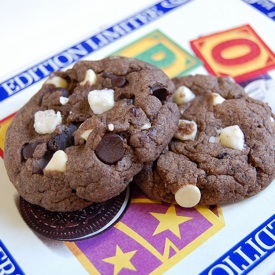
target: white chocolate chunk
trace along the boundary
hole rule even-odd
[[[244,135],[242,131],[238,125],[234,125],[222,129],[220,132],[219,140],[222,145],[232,149],[243,150],[244,148]]]
[[[66,105],[68,103],[69,99],[69,98],[61,96],[60,97],[60,102],[62,105]]]
[[[83,139],[87,141],[88,138],[90,134],[93,130],[91,129],[87,130],[86,130],[80,135]]]
[[[173,101],[178,105],[180,105],[188,102],[195,98],[195,94],[188,88],[184,86],[180,86],[175,92],[174,94]]]
[[[86,72],[86,74],[84,79],[81,83],[80,81],[80,85],[83,85],[87,83],[88,81],[90,85],[94,84],[95,83],[97,78],[95,73],[92,69],[88,69]]]
[[[212,143],[219,143],[219,137],[216,137],[212,136],[209,138],[209,142]]]
[[[217,93],[212,93],[213,106],[214,105],[215,107],[215,105],[223,103],[225,100],[224,98]]]
[[[147,123],[146,123],[141,127],[141,131],[142,130],[150,129],[151,127],[151,123],[149,122]]]
[[[34,121],[34,126],[33,124],[35,131],[39,134],[45,134],[54,132],[56,126],[62,124],[62,120],[61,113],[58,111],[56,114],[54,110],[50,109],[50,110],[41,111],[37,111],[35,114]]]
[[[114,125],[112,124],[108,124],[108,129],[109,131],[113,131],[114,129]]]
[[[68,86],[68,84],[66,80],[58,76],[55,76],[51,77],[44,83],[48,84],[52,84],[56,86],[56,87],[67,88]]]
[[[192,121],[184,120],[180,119],[179,121],[178,128],[174,134],[174,137],[181,140],[194,140],[196,136],[197,132],[197,126],[196,122]]]
[[[227,76],[227,77],[231,82],[236,83],[235,79],[231,76]]]
[[[65,172],[66,170],[66,164],[68,159],[67,155],[64,151],[60,150],[57,150],[53,155],[50,161],[45,168],[46,171],[56,171]]]
[[[181,206],[186,208],[190,208],[196,206],[199,202],[201,198],[201,193],[198,187],[194,185],[189,184],[182,187],[175,193],[175,199],[177,203]]]
[[[92,110],[95,114],[101,114],[106,111],[110,110],[114,105],[115,104],[114,97],[114,90],[110,89],[107,89],[103,90],[94,90],[88,93],[88,101],[90,106]]]
[[[271,122],[274,122],[274,118],[272,117],[270,117]]]

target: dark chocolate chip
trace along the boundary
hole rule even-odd
[[[148,132],[148,135],[153,138],[156,138],[158,134],[157,130],[154,128],[150,128]]]
[[[84,122],[82,121],[75,121],[74,123],[73,121],[73,126],[74,124],[76,128],[80,128],[78,127]]]
[[[226,156],[229,154],[225,152],[220,154],[217,156],[218,159],[222,159],[226,157]]]
[[[131,133],[128,131],[124,131],[126,132],[121,132],[120,135],[123,139],[129,140],[131,136]]]
[[[95,150],[95,152],[98,158],[103,162],[107,164],[113,164],[120,160],[124,156],[125,150],[123,143],[123,139],[118,134],[112,133],[108,133],[106,134],[105,134]]]
[[[137,116],[138,112],[137,107],[132,107],[130,110],[130,112],[134,114],[135,118]]]
[[[121,76],[113,74],[106,72],[105,71],[103,75],[111,80],[112,87],[114,88],[118,87],[119,88],[123,87],[126,83],[127,82],[126,77],[125,75],[121,75]]]
[[[162,102],[164,102],[167,98],[169,95],[169,91],[162,85],[157,83],[151,87],[152,92],[154,96],[155,96]]]
[[[70,94],[68,90],[64,88],[56,88],[56,91],[61,91],[61,96],[65,97],[69,97]]]
[[[52,151],[53,152],[60,150],[64,150],[68,147],[74,144],[73,134],[74,132],[77,128],[77,126],[73,124],[71,124],[63,130],[61,134],[54,137],[49,141],[48,140],[47,146],[48,150]]]
[[[33,157],[33,154],[36,148],[36,146],[41,142],[37,141],[36,142],[25,144],[22,149],[22,155],[23,159],[27,160],[29,158]]]
[[[51,152],[46,152],[44,156],[42,157],[44,158],[41,158],[35,161],[35,164],[33,168],[33,174],[43,174],[43,170],[47,165],[51,159],[53,155],[53,153]]]
[[[66,78],[67,84],[68,82],[67,90],[71,93],[73,92],[78,83],[75,79],[73,79],[68,76]]]
[[[127,105],[133,105],[134,103],[134,97],[130,98],[127,102]]]

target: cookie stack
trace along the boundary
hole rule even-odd
[[[159,69],[147,63],[131,58],[117,56],[95,61],[80,61],[67,71],[53,73],[42,87],[16,115],[7,131],[5,147],[5,163],[9,178],[25,201],[53,212],[77,211],[95,203],[103,203],[121,194],[133,180],[151,198],[168,202],[175,202],[184,207],[192,207],[198,204],[217,204],[234,202],[252,196],[270,184],[275,177],[275,135],[274,116],[267,104],[248,97],[242,88],[227,78],[218,78],[200,75],[181,77],[171,80]]]

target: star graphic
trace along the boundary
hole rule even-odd
[[[117,274],[124,268],[131,270],[136,271],[136,269],[131,262],[131,259],[137,251],[137,250],[132,251],[124,253],[118,245],[116,245],[116,255],[102,260],[113,265],[114,265],[114,274]]]
[[[189,217],[183,216],[178,216],[176,212],[176,208],[174,204],[171,204],[166,213],[165,214],[159,213],[150,212],[151,215],[156,218],[159,222],[159,223],[153,234],[153,236],[158,234],[167,230],[169,230],[179,238],[181,239],[180,228],[179,230],[179,225],[193,218]]]

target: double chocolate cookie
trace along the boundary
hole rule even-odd
[[[146,164],[141,172],[133,179],[150,198],[170,202],[175,202],[184,207],[192,207],[198,204],[208,205],[232,203],[253,196],[268,186],[275,179],[275,130],[274,115],[267,104],[249,97],[240,86],[234,83],[229,78],[219,78],[208,76],[197,75],[193,76],[180,77],[173,79],[176,89],[174,97],[174,101],[178,104],[181,114],[177,130],[169,145],[156,161]]]
[[[93,203],[106,201],[120,194],[128,185],[132,178],[143,168],[143,163],[155,160],[167,145],[177,127],[179,116],[179,110],[175,103],[167,103],[173,94],[174,90],[174,84],[161,70],[147,63],[132,58],[116,57],[110,57],[97,61],[81,61],[75,64],[73,68],[63,72],[59,71],[52,74],[42,87],[16,115],[7,131],[5,146],[5,163],[10,180],[23,198],[30,203],[41,206],[51,211],[71,211],[81,209]]]

